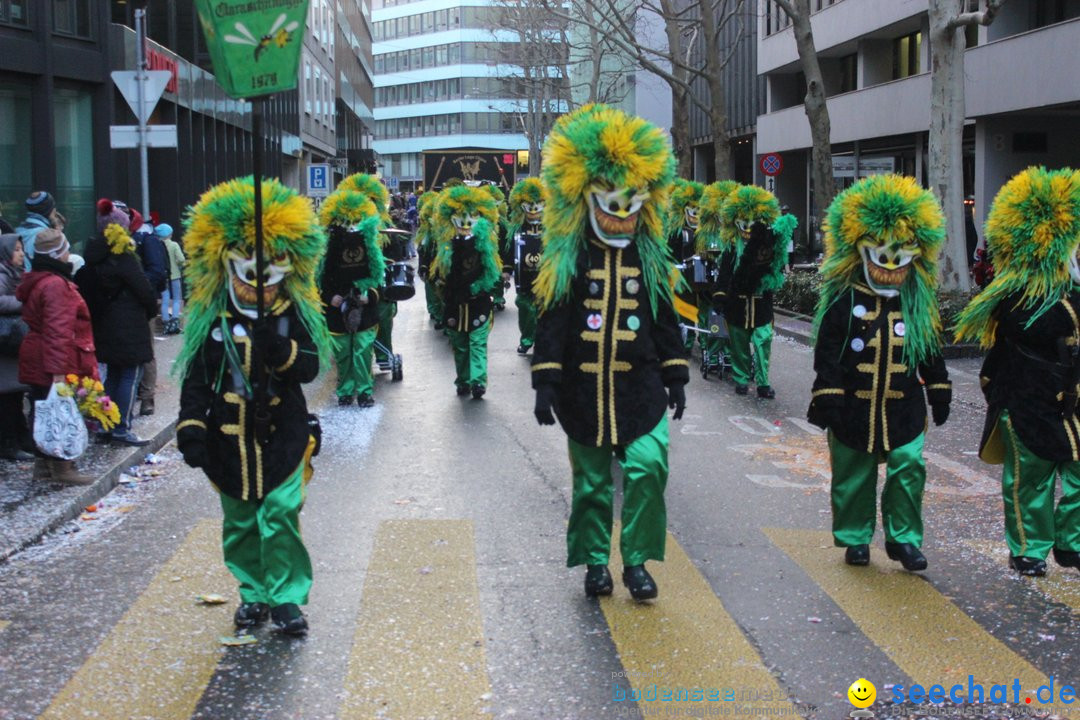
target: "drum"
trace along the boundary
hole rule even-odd
[[[383,254],[389,262],[399,262],[407,260],[410,254],[409,245],[412,236],[409,232],[395,228],[388,228],[381,231],[387,238],[383,247]]]
[[[385,287],[382,294],[385,299],[394,302],[407,300],[415,296],[414,277],[413,267],[404,262],[387,263],[385,279]]]
[[[528,233],[519,233],[515,238],[515,285],[518,292],[524,288],[526,292],[531,292],[532,283],[535,279],[539,270],[542,248],[542,238],[540,234]]]

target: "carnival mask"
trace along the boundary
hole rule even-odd
[[[741,219],[736,219],[734,223],[739,234],[744,240],[750,238],[751,230],[755,222],[752,218],[747,220]]]
[[[230,276],[229,293],[230,299],[235,309],[242,314],[253,319],[257,317],[257,306],[258,296],[256,282],[256,260],[254,254],[247,256],[235,251],[230,251],[226,258],[227,271]],[[265,307],[269,308],[277,298],[282,282],[287,274],[292,271],[292,264],[287,254],[266,259],[263,275],[263,297]]]
[[[699,222],[699,211],[697,205],[691,204],[686,206],[685,211],[685,225],[689,228],[695,230],[697,229]]]
[[[542,219],[542,215],[544,208],[544,202],[533,203],[525,202],[520,205],[524,215],[525,222],[529,224],[536,225],[540,223]]]
[[[471,213],[462,215],[456,214],[451,217],[457,236],[462,237],[467,237],[472,235],[474,225],[482,217],[478,214]]]
[[[648,192],[641,192],[634,188],[620,188],[610,189],[600,185],[592,185],[586,193],[588,199],[592,229],[599,240],[614,248],[624,248],[629,245],[636,230],[640,209],[649,196]]]
[[[1069,273],[1074,283],[1080,283],[1080,257],[1077,256],[1080,254],[1080,246],[1070,256],[1068,264]]]
[[[875,238],[865,237],[859,241],[858,246],[862,255],[865,278],[871,290],[877,295],[888,298],[897,296],[911,268],[911,263],[922,251],[914,244],[902,245],[895,243],[877,245]]]

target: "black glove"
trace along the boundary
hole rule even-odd
[[[265,364],[271,367],[277,367],[287,362],[291,354],[291,340],[278,334],[275,321],[268,319],[257,325],[253,333],[253,339],[263,357]]]
[[[668,389],[668,407],[675,410],[672,417],[673,420],[681,420],[686,406],[686,401],[684,385],[680,383],[672,384]]]
[[[931,405],[931,412],[933,421],[936,426],[942,426],[948,419],[950,411],[950,404],[945,402],[935,403]]]
[[[556,421],[553,412],[558,406],[556,386],[551,384],[541,384],[536,389],[536,398],[534,410],[534,414],[537,420],[540,425],[554,425]]]
[[[177,434],[177,444],[186,464],[193,468],[203,468],[209,466],[209,460],[206,442],[206,431],[200,426],[189,426],[181,429]]]

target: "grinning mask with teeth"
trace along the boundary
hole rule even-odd
[[[897,296],[912,267],[912,262],[922,253],[918,245],[892,243],[879,245],[876,240],[870,237],[864,237],[858,244],[861,255],[865,279],[871,290],[877,295],[888,298]]]
[[[473,227],[480,218],[480,214],[468,213],[452,214],[451,219],[456,235],[460,237],[467,237],[472,235]]]
[[[1070,276],[1073,282],[1080,284],[1080,258],[1078,258],[1078,254],[1080,254],[1080,247],[1069,256],[1068,267]]]
[[[521,209],[523,213],[525,223],[532,225],[538,225],[542,220],[542,216],[544,208],[544,202],[531,203],[526,202],[521,204]]]
[[[257,317],[257,303],[258,295],[256,281],[257,275],[255,254],[249,256],[230,250],[225,259],[230,282],[228,287],[230,300],[237,311],[246,316],[253,319]],[[263,277],[263,295],[265,308],[270,308],[277,299],[283,282],[292,269],[292,264],[287,253],[274,258],[265,258]]]
[[[685,224],[688,228],[696,230],[699,222],[698,215],[698,206],[695,204],[686,206],[685,211]]]
[[[643,203],[649,198],[649,193],[640,191],[634,188],[610,188],[595,183],[587,192],[591,226],[597,239],[614,248],[626,248],[632,240],[637,227],[639,212]]]

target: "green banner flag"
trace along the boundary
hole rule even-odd
[[[297,86],[299,63],[308,11],[309,0],[194,0],[210,53],[216,78],[227,94],[235,98],[255,97],[292,89]]]

